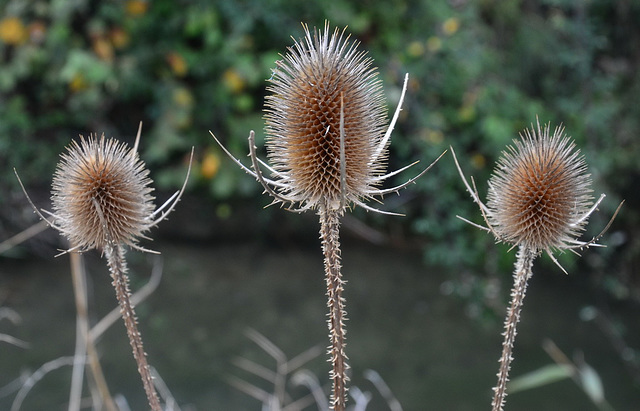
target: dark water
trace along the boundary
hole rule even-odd
[[[260,410],[260,403],[231,387],[225,380],[232,374],[255,383],[259,381],[231,364],[235,357],[249,358],[272,369],[276,363],[243,334],[248,327],[260,331],[291,358],[314,345],[326,346],[326,307],[321,251],[312,244],[269,246],[257,241],[225,243],[193,243],[157,242],[152,245],[164,255],[164,275],[160,286],[150,298],[137,307],[142,335],[150,363],[155,366],[184,410]],[[501,345],[501,323],[484,324],[467,316],[464,303],[441,292],[444,283],[454,275],[425,267],[417,253],[380,248],[354,241],[343,243],[343,272],[347,280],[348,346],[353,384],[372,392],[372,386],[362,377],[366,368],[378,371],[406,410],[488,410]],[[568,355],[581,354],[603,379],[606,397],[616,411],[640,410],[640,388],[635,386],[621,359],[595,323],[580,320],[579,313],[584,306],[598,304],[593,293],[573,275],[536,273],[530,285],[519,329],[512,372],[514,377],[553,362],[542,349],[542,340],[551,339]],[[32,344],[27,350],[0,343],[0,385],[6,384],[25,370],[33,370],[49,360],[74,353],[75,315],[67,257],[45,260],[0,262],[0,285],[4,306],[14,309],[23,319],[21,325],[0,321],[0,332],[10,334]],[[133,410],[144,410],[144,395],[121,323],[116,323],[97,344],[111,392],[124,394]],[[537,389],[508,396],[507,410],[597,410],[574,382],[567,380]],[[23,410],[64,410],[71,372],[68,366],[50,373],[27,397]],[[115,299],[105,266],[96,253],[85,255],[90,279],[90,308],[95,321],[115,306]],[[152,260],[136,251],[129,254],[134,290],[140,287],[149,276]],[[613,309],[616,316],[628,326],[627,342],[639,346],[638,314],[623,306]],[[328,366],[323,355],[306,365],[323,381],[327,380]],[[0,399],[0,410],[8,410],[14,395]],[[388,409],[377,396],[368,410]]]

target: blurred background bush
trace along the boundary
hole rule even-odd
[[[46,206],[50,182],[59,154],[77,134],[104,133],[132,143],[139,121],[144,121],[141,156],[147,163],[159,192],[176,189],[184,176],[189,148],[195,146],[196,157],[188,197],[205,205],[210,217],[223,223],[244,207],[257,214],[269,200],[262,197],[259,185],[226,158],[207,131],[212,130],[240,159],[248,152],[246,139],[250,129],[256,129],[259,147],[263,137],[262,107],[267,81],[279,57],[302,33],[301,22],[321,28],[326,20],[349,31],[373,57],[383,80],[390,109],[394,111],[405,72],[410,73],[409,93],[392,140],[389,165],[393,169],[419,159],[423,162],[398,178],[397,183],[412,175],[451,145],[456,151],[466,172],[476,178],[482,198],[486,193],[486,181],[501,151],[539,116],[541,123],[563,124],[584,154],[594,181],[594,197],[603,192],[608,195],[589,225],[586,237],[598,234],[622,199],[627,203],[603,241],[609,247],[585,253],[585,258],[560,256],[560,261],[572,274],[587,266],[589,279],[615,299],[640,301],[640,216],[639,210],[640,106],[640,3],[633,1],[588,0],[434,1],[375,0],[318,2],[287,0],[172,1],[4,0],[0,7],[0,191],[0,231],[3,239],[36,222],[12,173],[14,166],[41,206]],[[488,285],[510,273],[513,257],[504,246],[495,246],[491,237],[459,221],[457,214],[481,223],[481,218],[458,176],[449,154],[434,169],[407,190],[386,200],[385,208],[406,214],[405,218],[390,218],[354,210],[355,220],[367,225],[366,237],[422,250],[426,264],[447,267],[455,273],[450,292],[463,295],[481,316],[489,301]],[[265,212],[258,224],[269,225],[269,218],[285,218],[278,209]],[[541,262],[559,273],[547,258]]]

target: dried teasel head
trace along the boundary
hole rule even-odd
[[[312,31],[304,24],[305,37],[294,44],[277,64],[272,76],[265,107],[267,153],[272,165],[257,158],[254,131],[249,134],[249,147],[252,164],[249,168],[232,155],[210,131],[212,136],[229,157],[244,170],[256,178],[274,199],[274,203],[290,204],[289,210],[299,212],[312,209],[342,213],[353,204],[369,210],[386,214],[396,214],[367,206],[365,200],[397,192],[412,183],[428,171],[442,155],[416,176],[397,186],[385,189],[377,188],[387,179],[409,168],[417,162],[385,174],[388,144],[403,102],[408,80],[406,74],[398,106],[388,126],[381,83],[376,69],[364,51],[358,51],[358,42],[350,42],[343,29],[331,32],[327,21],[323,31]],[[262,175],[262,166],[271,173],[271,178]]]
[[[68,239],[72,247],[64,252],[83,251],[95,248],[103,251],[107,245],[113,246],[124,244],[141,251],[155,252],[141,247],[137,243],[140,238],[147,238],[144,233],[156,225],[171,213],[183,194],[189,177],[193,155],[192,149],[187,172],[182,188],[171,196],[163,205],[154,210],[151,181],[144,163],[138,156],[137,149],[142,129],[141,122],[134,147],[130,148],[117,140],[92,134],[86,139],[80,135],[80,142],[73,141],[66,152],[62,154],[53,178],[52,191],[53,212],[43,210],[50,218],[45,217],[32,202],[15,170],[16,176],[29,202],[40,218],[57,230]]]
[[[336,29],[331,33],[327,23],[323,31],[311,33],[306,25],[304,40],[296,41],[279,63],[267,91],[271,93],[266,99],[266,147],[273,166],[287,187],[289,197],[314,208],[323,200],[331,208],[339,208],[342,203],[365,197],[378,182],[377,178],[385,169],[386,147],[379,146],[384,138],[387,119],[384,97],[378,74],[366,52],[357,50],[358,42],[350,42],[344,31]]]
[[[480,200],[472,178],[472,187],[468,184],[452,149],[454,159],[460,175],[473,199],[479,205],[488,227],[471,224],[494,234],[496,239],[528,250],[535,254],[545,251],[556,264],[565,272],[553,255],[554,250],[574,250],[598,245],[597,241],[611,225],[621,207],[622,202],[608,224],[599,235],[586,242],[577,240],[584,230],[589,218],[604,198],[604,193],[593,203],[591,181],[584,158],[571,139],[565,135],[563,127],[556,127],[553,134],[550,133],[550,123],[541,128],[539,121],[536,128],[532,127],[520,134],[520,140],[514,140],[514,144],[504,151],[489,182],[488,201],[486,205]]]
[[[569,137],[565,135],[563,127],[556,127],[552,136],[548,124],[541,128],[538,123],[538,129],[524,130],[520,140],[514,140],[514,144],[504,151],[490,180],[487,205],[489,223],[500,239],[506,242],[523,246],[536,251],[547,251],[564,248],[572,244],[583,231],[588,219],[589,208],[593,205],[591,181],[584,158]]]
[[[150,223],[149,217],[154,210],[151,182],[148,171],[136,152],[128,148],[126,144],[93,134],[87,139],[80,135],[80,142],[73,141],[66,153],[62,154],[53,178],[52,201],[56,224],[71,243],[82,249],[103,249],[108,243],[134,245],[148,228]]]

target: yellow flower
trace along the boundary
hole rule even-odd
[[[24,43],[28,38],[28,34],[27,30],[22,22],[19,18],[15,17],[9,17],[0,21],[0,38],[5,44],[12,45],[19,45]]]
[[[472,164],[475,169],[483,169],[486,165],[486,157],[480,153],[477,153],[472,156],[471,161]]]
[[[458,30],[460,26],[460,22],[458,18],[454,17],[452,17],[448,19],[442,24],[442,29],[444,33],[444,34],[449,36],[455,34]]]
[[[94,38],[92,46],[94,53],[102,60],[109,62],[113,61],[114,56],[114,52],[112,44],[105,38],[101,36]]]
[[[220,165],[220,160],[219,156],[212,152],[208,152],[205,156],[202,161],[201,168],[201,173],[204,178],[209,179],[213,178],[217,173],[219,169]]]
[[[125,9],[127,14],[133,17],[137,17],[142,15],[146,13],[148,9],[149,4],[147,1],[137,0],[128,0],[125,5]]]
[[[187,108],[193,106],[194,99],[192,94],[188,88],[182,87],[178,87],[180,88],[175,89],[172,95],[173,101],[177,106]]]
[[[109,36],[112,44],[115,49],[121,49],[127,46],[130,41],[130,37],[128,33],[121,28],[117,27],[110,31]]]
[[[186,62],[180,54],[176,52],[171,52],[165,57],[173,73],[178,77],[182,77],[186,75],[188,71],[188,67]]]
[[[88,83],[84,76],[80,73],[76,73],[73,77],[69,83],[69,87],[72,92],[78,92],[84,90],[88,88]]]
[[[243,90],[245,86],[245,82],[242,76],[235,70],[231,68],[227,70],[223,73],[223,81],[225,85],[231,92],[235,94],[239,93]]]
[[[415,57],[416,57],[420,56],[424,54],[424,46],[421,42],[417,41],[414,41],[409,44],[407,48],[407,52],[410,56]]]
[[[440,50],[442,46],[442,41],[439,37],[435,36],[432,36],[427,39],[427,41],[426,45],[429,52],[434,53]]]

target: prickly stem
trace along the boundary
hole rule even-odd
[[[336,411],[345,411],[348,376],[346,372],[348,368],[347,359],[345,352],[346,338],[345,319],[346,321],[345,301],[342,295],[343,287],[345,282],[342,278],[341,271],[341,261],[339,237],[339,223],[340,212],[322,207],[319,213],[321,226],[320,235],[322,242],[327,290],[329,314],[328,324],[329,330],[330,345],[328,349],[332,368],[330,375],[333,382],[332,401],[332,409]]]

